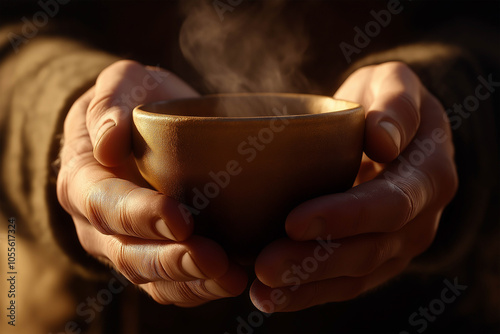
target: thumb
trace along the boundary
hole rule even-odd
[[[392,62],[381,65],[377,68],[377,78],[372,87],[372,100],[367,109],[366,116],[365,139],[365,152],[373,160],[384,163],[394,160],[412,141],[420,126],[421,114],[420,110],[423,88],[418,78],[406,65],[396,62]]]
[[[189,97],[196,97],[200,95],[174,74],[158,68],[146,67],[134,61],[123,60],[115,63],[103,70],[97,79],[95,87],[95,95],[91,102],[87,111],[86,122],[94,152],[94,156],[102,165],[110,167],[117,166],[130,155],[131,149],[132,110],[139,104],[162,100]]]

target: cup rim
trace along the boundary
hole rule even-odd
[[[285,119],[289,120],[296,119],[327,117],[334,115],[343,115],[353,113],[364,107],[359,103],[342,99],[338,99],[330,96],[315,94],[291,93],[258,93],[229,93],[209,94],[198,97],[192,97],[157,101],[138,105],[133,110],[133,114],[139,114],[166,119],[202,121],[251,121],[277,119]],[[323,112],[314,114],[284,115],[276,115],[244,116],[240,117],[232,116],[204,116],[178,115],[159,113],[145,110],[145,108],[156,104],[167,104],[174,101],[187,100],[191,100],[222,97],[243,97],[245,96],[272,96],[290,98],[290,97],[307,98],[315,97],[320,98],[325,98],[345,103],[352,106],[343,109]]]

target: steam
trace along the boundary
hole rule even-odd
[[[201,75],[210,91],[214,93],[258,92],[303,92],[308,86],[308,82],[301,73],[300,69],[309,40],[304,32],[302,21],[296,20],[287,23],[283,16],[284,0],[269,0],[246,4],[246,0],[231,11],[226,11],[222,21],[211,1],[193,1],[183,1],[183,11],[187,15],[180,32],[180,46],[184,56]]]

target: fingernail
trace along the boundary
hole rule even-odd
[[[326,223],[324,219],[320,217],[314,217],[311,222],[305,231],[302,237],[303,240],[306,240],[315,239],[315,238],[323,235],[325,231],[326,225]]]
[[[225,290],[217,283],[213,280],[206,280],[205,283],[205,287],[207,291],[215,295],[215,296],[224,297],[230,297],[234,296]]]
[[[159,234],[171,240],[177,240],[168,227],[164,220],[160,219],[157,222],[156,220],[155,227],[156,229]]]
[[[398,155],[401,151],[400,152],[401,142],[401,135],[397,127],[392,123],[388,121],[383,121],[379,122],[379,124],[386,132],[391,138],[396,146],[396,147],[398,151]]]
[[[96,137],[96,147],[104,135],[112,128],[116,126],[116,124],[114,120],[108,119],[101,125],[97,132]]]
[[[189,253],[185,253],[182,258],[181,261],[181,266],[186,273],[191,276],[198,278],[206,278],[206,277],[199,268],[194,261]]]

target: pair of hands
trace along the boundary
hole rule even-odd
[[[262,250],[255,263],[256,279],[251,286],[250,295],[255,306],[264,312],[300,310],[323,303],[351,299],[385,282],[400,273],[415,256],[423,252],[433,241],[442,211],[453,196],[457,187],[451,132],[442,106],[422,85],[414,73],[403,63],[391,62],[379,65],[365,67],[353,73],[338,90],[333,97],[360,102],[366,109],[365,152],[354,187],[346,192],[320,197],[302,204],[291,212],[285,223],[288,238],[277,240]],[[138,172],[131,156],[131,111],[135,105],[160,100],[199,96],[194,90],[173,74],[130,61],[119,61],[106,68],[99,76],[95,85],[74,103],[66,118],[57,191],[60,203],[72,216],[81,245],[90,254],[111,264],[129,280],[140,287],[160,303],[191,307],[220,298],[238,296],[247,286],[247,277],[242,269],[229,261],[223,249],[214,241],[192,234],[194,223],[186,221],[176,201],[150,189]]]

